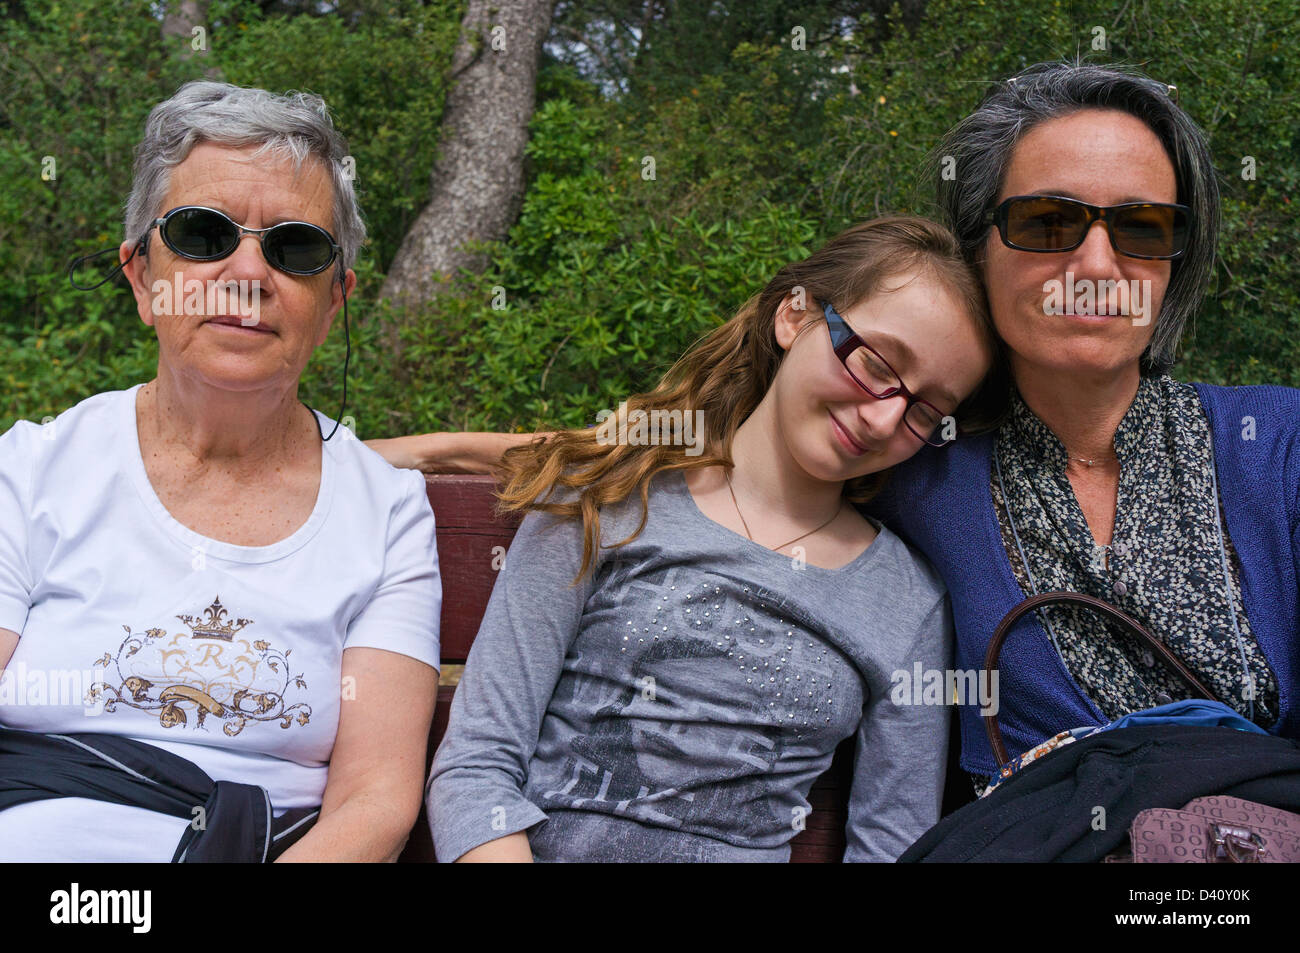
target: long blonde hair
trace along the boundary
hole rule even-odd
[[[927,266],[961,301],[996,354],[996,338],[980,280],[963,259],[955,238],[942,226],[920,217],[898,216],[872,220],[846,229],[804,260],[783,266],[760,293],[750,298],[731,319],[703,336],[675,363],[651,391],[629,397],[619,412],[701,413],[705,425],[702,454],[688,456],[683,446],[663,444],[639,445],[603,440],[597,428],[562,431],[510,449],[503,456],[504,484],[498,496],[501,511],[534,510],[582,520],[584,529],[583,557],[575,582],[593,567],[600,540],[600,508],[625,500],[638,489],[642,514],[636,530],[610,548],[626,545],[642,532],[647,521],[649,484],[658,472],[717,466],[732,467],[731,447],[734,434],[768,392],[784,354],[775,337],[774,317],[784,297],[801,289],[805,300],[848,308],[871,295],[887,280]],[[1005,370],[988,375],[981,386],[955,413],[964,433],[992,427],[1005,408]],[[883,486],[888,470],[846,481],[843,495],[852,503],[866,502]],[[551,498],[559,488],[579,489],[578,498],[557,502]]]

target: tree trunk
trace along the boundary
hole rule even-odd
[[[208,0],[169,0],[165,5],[164,18],[161,32],[165,44],[176,51],[181,58],[188,60],[197,55],[204,61],[210,61],[209,50],[210,38],[207,34],[208,25],[206,21]],[[220,69],[212,65],[205,70],[205,77],[210,80],[223,81]],[[197,26],[205,30],[199,50],[194,49],[195,37],[192,29]]]
[[[549,29],[554,0],[469,0],[452,66],[453,83],[446,100],[439,154],[432,173],[432,197],[405,237],[389,269],[380,295],[396,303],[399,310],[431,300],[461,268],[478,271],[487,264],[482,256],[463,249],[467,242],[503,239],[518,214],[523,195],[523,163],[528,124],[534,111],[536,75],[543,41]],[[397,326],[389,328],[391,347],[398,349]]]

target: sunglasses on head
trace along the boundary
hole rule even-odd
[[[1103,207],[1060,196],[1040,195],[1023,195],[1008,198],[989,214],[985,224],[996,226],[1003,244],[1013,249],[1044,253],[1072,251],[1082,244],[1092,224],[1099,221],[1106,227],[1113,250],[1128,257],[1152,260],[1171,260],[1180,257],[1186,249],[1191,211],[1186,205],[1161,203],[1129,203]]]
[[[212,261],[226,258],[235,251],[245,233],[257,235],[266,261],[273,267],[290,275],[309,276],[323,272],[340,254],[339,246],[324,228],[305,222],[285,222],[263,228],[250,228],[239,224],[217,210],[200,206],[184,206],[173,209],[150,224],[159,226],[159,233],[165,245],[179,256],[196,261]],[[147,254],[148,232],[142,240]]]

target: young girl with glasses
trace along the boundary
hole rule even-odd
[[[790,841],[807,824],[809,790],[842,740],[856,737],[845,860],[892,860],[938,820],[947,753],[949,699],[925,696],[916,674],[951,668],[952,621],[944,586],[934,571],[893,533],[854,508],[877,492],[890,466],[996,417],[998,388],[988,379],[996,354],[982,290],[946,229],[922,219],[897,217],[857,224],[806,259],[786,266],[730,320],[698,341],[651,392],[630,398],[604,426],[532,438],[506,452],[503,505],[527,513],[508,552],[453,701],[449,729],[433,763],[426,804],[439,860],[652,861],[787,861]],[[703,445],[688,446],[677,421],[700,421]]]

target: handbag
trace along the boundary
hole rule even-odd
[[[1181,809],[1155,808],[1140,811],[1130,827],[1130,852],[1107,855],[1105,862],[1160,863],[1300,863],[1300,815],[1232,797],[1210,796],[1194,799]]]
[[[1237,798],[1218,796],[1195,797],[1180,809],[1160,807],[1141,810],[1130,823],[1128,849],[1110,853],[1102,859],[1111,863],[1158,863],[1181,862],[1218,863],[1275,863],[1300,862],[1300,815]],[[1195,696],[1213,701],[1213,694],[1189,669],[1135,619],[1101,599],[1078,593],[1055,591],[1028,598],[1009,611],[997,627],[985,653],[985,671],[996,669],[1003,645],[1013,625],[1027,613],[1052,604],[1076,604],[1091,607],[1116,622],[1158,656],[1184,681]],[[983,715],[987,736],[1001,769],[998,781],[1075,739],[1073,732],[1060,733],[1012,760],[1008,756],[995,713]]]
[[[1189,687],[1195,697],[1213,701],[1214,695],[1166,646],[1153,636],[1136,620],[1121,610],[1096,597],[1068,591],[1049,591],[1026,599],[1014,607],[1005,615],[996,628],[985,654],[984,671],[994,671],[997,667],[1002,646],[1015,623],[1027,613],[1051,604],[1076,604],[1090,607],[1117,623],[1130,634],[1134,636],[1167,664]],[[1003,769],[1005,777],[1009,772],[1006,767],[1010,761],[999,727],[996,713],[985,713],[983,717],[986,733],[997,762]]]
[[[1300,743],[1259,730],[1220,702],[1188,668],[1136,621],[1100,598],[1057,590],[1032,597],[1015,606],[998,624],[985,656],[986,670],[994,670],[1012,625],[1027,613],[1048,604],[1070,603],[1088,606],[1116,621],[1169,666],[1200,701],[1185,701],[1132,714],[1108,725],[1063,732],[1010,762],[995,714],[983,717],[989,742],[1002,767],[988,794],[947,815],[904,852],[899,862],[1116,861],[1159,862],[1162,852],[1144,849],[1155,837],[1145,834],[1163,815],[1146,811],[1172,811],[1182,828],[1171,833],[1182,837],[1192,822],[1201,856],[1192,851],[1192,861],[1253,862],[1291,856],[1290,832],[1300,829],[1284,812],[1300,812]],[[1220,709],[1222,720],[1180,717],[1166,712],[1167,707],[1191,705]],[[1136,828],[1141,860],[1129,852]],[[1266,812],[1262,822],[1241,812]],[[1170,835],[1168,846],[1186,845]],[[1178,849],[1165,852],[1181,858]]]

